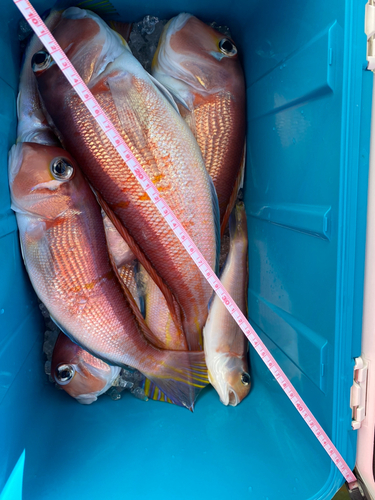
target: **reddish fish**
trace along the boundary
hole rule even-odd
[[[72,397],[82,404],[90,404],[97,400],[98,397],[109,389],[120,373],[121,368],[116,366],[111,366],[99,359],[93,356],[73,342],[64,334],[60,332],[53,351],[51,365],[51,375],[57,384]]]
[[[141,309],[141,300],[144,305],[144,313],[146,323],[161,343],[162,348],[173,350],[188,350],[186,339],[184,333],[180,330],[178,330],[173,322],[166,300],[160,289],[147,272],[138,262],[128,246],[108,217],[104,214],[103,219],[109,253],[112,255],[112,264],[117,267],[118,276],[121,281],[130,291],[139,309]]]
[[[174,18],[166,25],[160,38],[158,47],[153,60],[152,71],[154,77],[159,81],[173,94],[180,106],[181,113],[195,134],[208,170],[216,189],[219,201],[221,228],[223,234],[232,209],[236,200],[238,188],[241,180],[241,169],[245,138],[246,105],[244,76],[237,54],[237,50],[232,40],[207,25],[190,14],[183,13]]]
[[[225,307],[217,295],[215,295],[212,302],[208,318],[204,330],[204,346],[210,381],[218,393],[223,404],[235,406],[243,400],[250,391],[250,378],[247,358],[248,342],[242,331]],[[246,314],[246,304],[248,280],[248,262],[247,253],[248,245],[247,228],[245,208],[243,202],[237,202],[230,219],[230,247],[229,254],[220,278],[224,285],[244,314]]]
[[[120,366],[128,365],[136,368],[152,381],[177,404],[192,408],[197,393],[207,382],[203,352],[160,351],[149,342],[158,342],[144,323],[135,316],[123,291],[112,270],[107,249],[101,211],[93,193],[73,159],[66,151],[59,148],[24,142],[12,148],[9,163],[9,178],[12,200],[12,207],[16,212],[23,256],[30,279],[37,294],[61,329],[87,351],[106,362]]]
[[[35,76],[32,70],[31,61],[35,53],[43,48],[43,46],[38,37],[34,34],[29,43],[26,50],[20,76],[19,92],[17,99],[17,113],[18,117],[17,136],[17,142],[34,142],[52,145],[58,145],[58,141],[53,132],[48,124],[42,109]],[[53,10],[44,22],[50,30],[54,29],[60,20],[62,11]]]
[[[219,238],[216,214],[217,198],[203,161],[202,156],[193,134],[165,96],[155,85],[150,77],[123,44],[114,45],[120,54],[111,64],[116,50],[109,51],[105,33],[114,33],[89,12],[78,9],[68,9],[54,32],[56,38],[73,64],[147,173],[212,267],[216,265]],[[46,52],[40,52],[34,56],[33,65],[44,104],[56,127],[64,145],[77,158],[90,182],[108,204],[112,221],[118,218],[120,235],[130,234],[132,250],[161,289],[166,299],[177,328],[184,330],[190,349],[199,349],[202,345],[202,330],[208,314],[207,306],[212,293],[211,288],[127,167],[114,151],[108,139]]]

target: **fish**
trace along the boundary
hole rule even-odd
[[[75,8],[64,12],[63,17],[53,34],[78,72],[157,188],[160,193],[211,266],[216,267],[220,242],[219,218],[216,192],[207,173],[199,147],[190,129],[172,105],[169,97],[135,59],[124,41],[113,45],[116,49],[109,50],[106,36],[114,36],[109,27],[88,11]],[[118,230],[138,259],[163,292],[176,327],[185,333],[190,350],[202,349],[202,330],[207,318],[209,301],[212,294],[211,288],[126,165],[115,153],[109,140],[64,77],[46,51],[34,55],[33,66],[43,103],[64,147],[71,152],[80,164],[89,182],[107,204],[107,213]]]
[[[229,217],[235,203],[239,186],[243,174],[246,119],[246,98],[245,81],[236,46],[232,40],[188,13],[182,13],[169,21],[164,28],[152,64],[152,75],[169,90],[179,104],[179,109],[194,133],[203,155],[207,170],[212,178],[218,197],[222,235],[227,225]]]
[[[174,323],[165,298],[162,292],[145,269],[141,265],[140,273],[144,289],[144,296],[145,318],[146,323],[157,337],[165,349],[178,350],[188,350],[188,345],[186,337],[183,331],[178,329]]]
[[[105,212],[102,209],[102,214],[108,250],[111,258],[112,265],[115,266],[118,272],[118,278],[129,291],[131,294],[139,310],[142,312],[142,306],[141,301],[143,297],[139,286],[137,277],[139,264],[134,254],[118,232]]]
[[[204,347],[210,383],[214,386],[223,404],[235,406],[241,402],[250,391],[251,383],[247,358],[248,342],[242,331],[216,294],[212,301],[207,321],[203,331],[204,341]],[[240,201],[235,205],[229,221],[230,237],[230,247],[228,257],[221,274],[220,279],[222,283],[243,313],[246,315],[246,300],[248,280],[248,262],[247,257],[248,241],[246,215],[244,203]]]
[[[35,53],[42,49],[43,45],[35,33],[31,38],[25,52],[24,58],[20,75],[19,91],[17,98],[17,115],[18,119],[17,130],[17,142],[34,142],[49,145],[59,145],[59,142],[48,123],[43,110],[38,91],[36,79],[32,69],[31,61]],[[53,9],[44,21],[47,27],[52,30],[56,27],[60,20],[62,11]]]
[[[160,341],[163,348],[174,350],[189,350],[184,333],[176,328],[171,315],[165,298],[162,292],[144,268],[139,263],[128,245],[123,239],[107,215],[102,210],[103,220],[109,252],[112,256],[114,264],[117,268],[119,274],[119,278],[130,291],[139,309],[143,312],[144,308],[145,322]]]
[[[125,294],[113,271],[106,245],[105,235],[100,206],[72,156],[62,148],[34,143],[19,143],[12,147],[9,156],[9,182],[13,209],[16,214],[20,237],[21,249],[27,272],[36,294],[46,307],[52,319],[65,334],[89,353],[109,364],[122,367],[130,366],[139,370],[176,404],[192,410],[197,394],[208,383],[203,351],[190,352],[161,350],[157,347],[158,341],[141,318],[137,317],[130,306],[131,296]]]
[[[91,404],[97,400],[99,396],[107,391],[112,385],[120,373],[121,368],[116,366],[112,366],[93,356],[79,346],[61,332],[58,337],[52,354],[51,369],[51,375],[54,381],[66,392],[80,403],[86,405]]]

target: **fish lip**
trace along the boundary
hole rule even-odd
[[[86,405],[87,405],[91,404],[97,400],[98,398],[98,396],[93,393],[91,394],[86,394],[80,395],[74,398],[81,404]]]
[[[232,406],[236,406],[238,405],[240,401],[239,398],[234,390],[228,386],[228,393],[229,405]]]

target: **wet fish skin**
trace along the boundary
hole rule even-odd
[[[60,329],[90,353],[108,363],[119,366],[127,365],[138,369],[154,383],[177,404],[192,409],[197,393],[206,383],[203,352],[190,352],[160,351],[148,341],[148,328],[136,319],[114,274],[109,260],[100,208],[92,191],[71,156],[60,148],[30,143],[22,143],[13,147],[10,154],[9,177],[13,209],[16,213],[23,256],[29,276],[35,291]],[[56,158],[65,157],[73,172],[69,180],[58,180],[52,175],[50,167]]]
[[[174,350],[188,350],[188,346],[186,338],[183,331],[179,330],[174,323],[166,302],[165,298],[160,289],[142,266],[140,271],[141,279],[144,284],[145,321],[150,328],[162,343],[164,348]]]
[[[212,267],[216,265],[218,237],[213,205],[217,202],[198,147],[194,138],[187,126],[156,88],[141,66],[127,49],[97,77],[93,68],[99,65],[95,61],[104,59],[103,54],[98,55],[98,48],[90,36],[95,37],[95,22],[91,19],[69,19],[65,18],[53,34],[66,50],[68,56],[118,130],[120,130],[125,141],[182,223]],[[163,293],[172,293],[177,302],[177,306],[169,299],[168,304],[177,328],[184,330],[190,349],[201,349],[201,332],[207,317],[207,306],[212,290],[128,169],[112,151],[112,146],[100,128],[80,100],[66,82],[56,66],[51,67],[37,75],[38,86],[46,108],[58,130],[65,146],[85,168],[85,175],[106,200],[115,214],[130,233],[149,261],[164,285]],[[85,59],[90,59],[91,67],[82,61],[81,48]],[[90,55],[87,48],[93,44],[97,48]],[[85,30],[76,26],[84,21],[87,25]],[[78,37],[85,32],[86,40]],[[78,36],[77,43],[71,42]]]
[[[64,334],[60,333],[55,344],[52,356],[51,367],[51,376],[60,387],[72,397],[82,404],[90,404],[96,401],[98,397],[109,389],[120,372],[121,368],[116,366],[111,366],[99,359],[93,356],[73,342]]]
[[[241,402],[250,390],[250,383],[249,368],[247,358],[248,342],[242,331],[220,300],[215,294],[211,305],[209,315],[204,330],[204,346],[210,381],[218,393],[223,404],[235,406]],[[246,215],[243,202],[237,202],[230,219],[230,250],[220,278],[224,286],[244,314],[246,314],[246,300],[248,280],[248,268],[247,251],[248,245]]]
[[[147,272],[142,265],[140,266],[129,246],[123,239],[107,215],[103,211],[102,213],[108,248],[108,249],[118,270],[120,279],[132,294],[137,305],[141,310],[141,300],[144,305],[145,322],[161,342],[163,348],[174,350],[189,350],[184,333],[177,329],[170,314],[166,300],[160,289]]]
[[[171,20],[165,27],[152,63],[152,74],[159,81],[173,94],[179,104],[180,111],[195,134],[203,155],[207,169],[213,180],[218,196],[222,234],[227,224],[229,215],[234,205],[236,196],[233,192],[237,189],[245,138],[246,112],[245,84],[243,72],[237,54],[237,50],[231,40],[190,14],[182,13]],[[223,52],[219,45],[224,41],[233,47],[233,52]]]
[[[17,134],[17,142],[35,142],[50,145],[58,145],[58,141],[53,132],[49,126],[44,114],[38,91],[36,79],[32,69],[31,61],[34,54],[44,47],[35,33],[31,38],[26,50],[20,76],[19,91],[17,99],[17,113],[18,117]],[[46,26],[51,30],[55,28],[60,20],[62,11],[53,9],[45,21]]]

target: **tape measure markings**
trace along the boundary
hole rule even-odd
[[[63,51],[28,0],[13,0],[23,15],[64,74],[81,99],[144,189],[147,193],[211,286],[242,330],[290,400],[346,480],[349,484],[357,482],[353,473],[289,380],[227,291],[191,239],[169,206],[161,196],[152,182],[103,110],[96,101],[88,88],[76,71]]]

